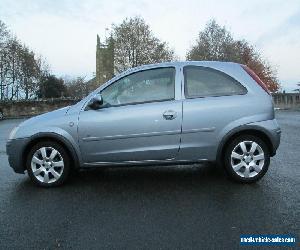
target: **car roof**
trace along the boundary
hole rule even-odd
[[[130,73],[134,73],[140,71],[149,69],[153,69],[163,67],[177,67],[192,66],[192,65],[196,66],[211,67],[217,69],[223,69],[227,68],[227,69],[235,66],[240,65],[240,64],[232,62],[214,61],[175,61],[171,62],[166,62],[151,64],[143,65],[128,69],[118,74],[109,81],[107,82],[115,81],[115,80],[123,77],[130,74]]]
[[[214,61],[174,61],[172,62],[166,62],[151,64],[143,65],[128,69],[116,75],[111,79],[109,81],[102,85],[106,86],[110,84],[110,83],[130,74],[133,73],[140,71],[149,69],[153,69],[163,67],[176,67],[193,66],[191,65],[198,66],[209,67],[223,71],[228,72],[228,69],[231,69],[236,67],[237,65],[240,66],[240,64],[232,62]]]
[[[124,73],[130,71],[134,71],[151,68],[167,67],[178,66],[196,65],[203,66],[215,67],[218,66],[231,64],[234,65],[240,65],[240,64],[232,62],[216,61],[175,61],[173,62],[166,62],[151,64],[143,65],[132,68],[129,69],[123,72]]]
[[[236,71],[233,69],[236,69],[238,65],[240,69],[240,64],[232,62],[212,61],[175,61],[173,62],[167,62],[144,65],[128,69],[116,75],[111,79],[102,85],[94,91],[95,93],[111,84],[113,82],[133,73],[149,69],[153,69],[163,67],[176,67],[193,66],[191,65],[197,66],[210,67],[224,72],[227,73],[232,76],[232,72],[229,71]]]

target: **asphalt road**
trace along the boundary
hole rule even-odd
[[[16,175],[8,165],[5,149],[5,142],[9,132],[21,120],[12,120],[0,121],[0,249],[166,249],[239,249],[239,234],[265,234],[272,233],[297,235],[299,246],[300,226],[300,153],[300,112],[277,112],[277,117],[282,129],[282,142],[277,154],[271,161],[271,165],[267,174],[259,183],[248,185],[235,184],[226,179],[221,171],[217,171],[213,166],[203,165],[167,167],[119,168],[81,172],[72,177],[68,183],[60,188],[50,189],[37,188],[31,183],[26,175]]]

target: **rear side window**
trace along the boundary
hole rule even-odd
[[[239,95],[246,94],[247,92],[246,88],[240,84],[237,80],[222,72],[211,68],[198,66],[184,66],[185,90],[185,96],[188,98],[218,96]]]

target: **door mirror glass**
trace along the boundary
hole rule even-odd
[[[89,101],[88,106],[88,107],[94,110],[100,109],[103,104],[103,100],[101,94],[97,94]]]

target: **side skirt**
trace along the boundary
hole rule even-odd
[[[186,160],[176,160],[170,159],[172,160],[161,160],[159,161],[155,160],[135,161],[114,162],[102,162],[84,163],[82,167],[83,168],[90,168],[105,166],[144,166],[167,165],[171,165],[188,164],[192,164],[210,162],[206,159],[199,159],[194,161]]]

